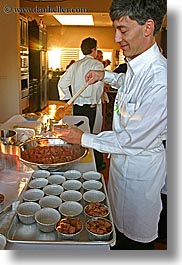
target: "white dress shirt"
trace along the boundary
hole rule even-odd
[[[118,229],[131,239],[144,243],[149,242],[157,238],[157,226],[161,209],[160,191],[164,184],[166,173],[166,166],[165,151],[161,140],[166,139],[167,123],[167,62],[160,52],[156,43],[153,46],[142,54],[129,61],[126,75],[108,72],[105,72],[104,82],[110,83],[112,87],[118,87],[118,92],[115,98],[113,120],[113,130],[102,132],[96,135],[84,133],[82,137],[82,146],[97,149],[99,152],[111,153],[110,167],[110,171],[108,187],[108,192],[115,225]]]
[[[86,55],[83,59],[79,60],[71,65],[61,77],[58,83],[58,90],[60,98],[60,100],[66,100],[70,98],[71,96],[68,88],[71,84],[72,94],[73,95],[81,88],[86,84],[85,79],[85,74],[91,70],[103,70],[104,68],[103,64],[89,55]],[[99,82],[95,84],[88,86],[86,90],[77,98],[73,104],[76,104],[81,106],[85,104],[96,104],[101,103],[101,96],[103,92],[104,84],[103,82]]]

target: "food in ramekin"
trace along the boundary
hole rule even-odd
[[[112,230],[112,223],[108,220],[103,218],[100,218],[96,219],[88,220],[86,224],[86,228],[91,232],[95,234],[102,235],[110,233]]]
[[[82,229],[82,224],[79,218],[78,217],[74,218],[67,217],[65,218],[64,218],[59,221],[58,222],[56,226],[56,230],[61,233],[66,234],[74,234],[78,232]]]
[[[84,210],[85,214],[89,216],[90,217],[105,217],[109,214],[108,209],[108,207],[102,203],[98,202],[90,202],[85,208]]]

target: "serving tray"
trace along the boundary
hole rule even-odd
[[[7,238],[8,242],[12,243],[27,244],[46,244],[67,245],[105,245],[114,246],[116,241],[116,233],[115,235],[114,224],[113,227],[113,231],[108,241],[93,241],[89,240],[87,231],[86,230],[85,226],[86,222],[89,218],[85,216],[84,211],[79,215],[79,217],[83,224],[83,231],[81,232],[79,240],[75,241],[71,240],[61,240],[56,231],[50,232],[49,233],[41,232],[38,228],[36,223],[30,224],[29,225],[21,223],[16,213],[15,214],[10,225],[9,229],[7,233]],[[102,173],[100,181],[103,183],[101,191],[105,193],[105,200],[101,203],[103,203],[108,206],[109,214],[107,218],[109,220],[113,223],[113,220],[109,202],[106,189],[105,183]],[[87,203],[85,202],[83,198],[82,198],[80,202],[84,208]],[[83,186],[80,191],[82,194],[84,193]],[[63,172],[56,172],[56,174],[60,174]],[[85,181],[81,177],[81,182]],[[55,173],[50,173],[53,174]],[[22,200],[24,199],[19,199]]]

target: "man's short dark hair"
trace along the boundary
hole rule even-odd
[[[113,1],[110,8],[110,16],[112,21],[117,20],[124,16],[129,16],[130,19],[135,20],[136,20],[139,25],[144,25],[148,19],[152,19],[153,20],[155,24],[154,35],[156,35],[160,29],[162,25],[163,19],[165,15],[167,12],[167,0],[154,0],[156,1],[150,0],[113,0]]]
[[[98,53],[104,54],[103,53],[101,50],[97,50],[97,54]]]
[[[91,37],[84,39],[81,44],[81,49],[84,55],[87,55],[91,53],[93,48],[96,49],[97,47],[97,41],[93,38],[89,38]]]

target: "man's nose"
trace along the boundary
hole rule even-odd
[[[122,36],[121,32],[117,31],[115,33],[115,42],[117,42],[117,43],[122,41]]]

